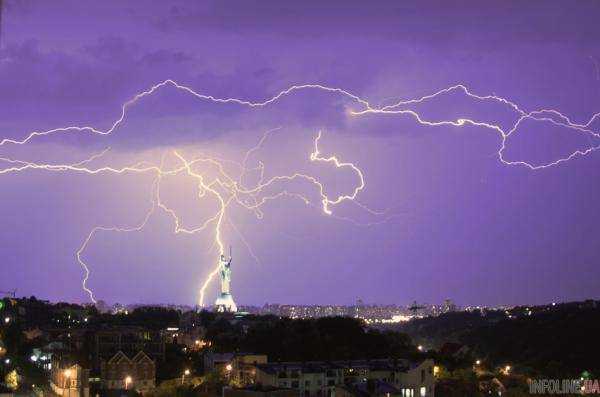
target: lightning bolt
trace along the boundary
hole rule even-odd
[[[438,91],[432,94],[415,99],[400,101],[395,104],[377,108],[369,107],[361,111],[351,111],[350,115],[361,116],[369,114],[382,114],[405,115],[413,117],[418,124],[426,126],[453,126],[458,127],[469,125],[489,129],[498,133],[501,139],[501,145],[497,152],[499,161],[506,165],[524,166],[532,170],[538,170],[558,165],[579,156],[584,156],[599,149],[600,145],[592,146],[585,150],[575,150],[566,156],[544,164],[535,165],[526,161],[510,161],[503,158],[507,139],[515,132],[522,122],[528,119],[536,121],[548,122],[555,125],[586,134],[591,137],[600,138],[600,133],[588,129],[592,122],[600,116],[600,112],[593,114],[586,124],[575,123],[556,109],[543,109],[527,112],[510,100],[494,95],[481,96],[471,92],[465,85],[459,84]],[[505,130],[499,125],[467,118],[459,118],[455,120],[429,121],[425,119],[414,110],[405,108],[410,105],[420,104],[453,91],[460,91],[467,97],[479,101],[493,101],[507,106],[519,115],[518,119],[509,130]],[[563,121],[557,121],[553,118],[543,116],[550,113]]]
[[[155,212],[160,209],[173,218],[175,233],[194,234],[205,231],[212,226],[213,242],[210,250],[216,247],[220,255],[224,254],[223,225],[226,221],[238,235],[252,257],[260,263],[247,241],[227,216],[228,207],[234,203],[251,212],[259,219],[263,217],[262,208],[268,202],[285,197],[295,198],[307,205],[315,205],[306,195],[284,189],[274,194],[265,194],[268,188],[282,182],[305,180],[314,186],[320,199],[320,210],[325,214],[343,220],[354,221],[348,218],[339,217],[333,213],[333,207],[344,202],[350,202],[374,215],[382,215],[384,212],[374,211],[357,201],[357,196],[366,187],[363,171],[354,163],[340,160],[336,155],[323,156],[319,145],[323,135],[322,131],[317,132],[313,141],[313,149],[307,158],[314,163],[329,164],[338,169],[349,169],[356,175],[357,181],[350,193],[330,197],[327,193],[327,187],[315,176],[298,172],[287,175],[277,175],[265,181],[265,165],[260,160],[255,168],[248,168],[247,164],[251,155],[260,150],[270,135],[282,128],[278,127],[265,133],[256,145],[246,152],[241,162],[206,156],[188,159],[177,150],[163,154],[159,166],[145,161],[119,167],[107,166],[91,168],[90,164],[106,155],[110,148],[78,162],[66,164],[55,164],[0,157],[0,163],[6,166],[0,169],[0,175],[34,170],[79,173],[94,175],[108,173],[116,174],[135,173],[155,173],[151,188],[150,206],[140,223],[130,226],[96,226],[89,233],[76,253],[76,258],[84,272],[82,287],[92,301],[96,302],[94,294],[87,284],[92,273],[84,258],[85,250],[97,234],[103,232],[129,233],[141,231]],[[460,127],[468,125],[488,129],[498,134],[501,140],[497,154],[501,164],[526,167],[534,171],[558,165],[579,156],[584,156],[598,149],[600,145],[592,146],[585,150],[575,150],[566,156],[547,163],[536,165],[526,161],[510,161],[503,158],[507,140],[525,120],[546,122],[599,139],[600,134],[590,129],[591,124],[600,114],[596,113],[585,123],[576,123],[555,109],[542,109],[527,112],[510,100],[494,95],[479,95],[472,92],[464,85],[458,84],[419,98],[399,101],[391,105],[379,107],[371,106],[369,102],[343,89],[316,84],[294,85],[261,102],[255,102],[234,98],[222,98],[201,94],[169,78],[136,95],[122,105],[120,116],[104,131],[91,126],[66,126],[43,131],[33,131],[21,139],[1,139],[0,147],[11,145],[27,145],[37,138],[58,134],[85,133],[108,135],[114,132],[126,119],[128,109],[141,99],[153,94],[163,87],[171,86],[197,98],[217,103],[232,103],[253,108],[265,107],[276,102],[282,98],[302,90],[316,90],[340,94],[357,104],[361,110],[349,110],[350,116],[359,117],[371,114],[405,115],[413,118],[417,124],[427,126],[449,126]],[[464,117],[451,120],[430,120],[409,107],[423,103],[452,92],[459,92],[467,97],[480,102],[494,102],[507,107],[519,116],[510,129],[503,129],[500,125],[480,120]],[[180,216],[161,200],[160,186],[163,177],[176,175],[184,173],[196,181],[199,201],[210,195],[218,202],[218,209],[199,226],[194,228],[183,228]],[[199,292],[199,305],[204,306],[206,290],[218,272],[218,266],[213,268],[201,285]],[[173,155],[182,165],[169,170],[163,169],[166,155]],[[245,177],[251,171],[259,171],[259,180],[252,186],[246,186]],[[225,172],[225,162],[234,164],[238,170],[238,175]]]
[[[325,157],[321,157],[318,145],[322,135],[320,130],[314,141],[314,150],[310,156],[310,160],[319,162],[332,163],[338,168],[343,168],[347,167],[350,168],[359,176],[360,182],[351,195],[340,195],[334,200],[329,199],[323,192],[324,188],[318,181],[314,181],[319,185],[321,193],[323,206],[323,211],[330,216],[332,212],[329,205],[336,205],[346,200],[354,200],[358,194],[365,186],[363,174],[360,169],[350,162],[341,162],[336,156]]]

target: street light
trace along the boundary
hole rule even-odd
[[[4,321],[7,325],[11,320],[11,318],[9,317],[6,317],[5,316]]]
[[[125,385],[125,389],[127,390],[129,385],[132,381],[132,377],[130,376],[126,376],[125,380],[124,378]]]
[[[183,372],[182,377],[181,383],[183,386],[184,382],[185,376],[189,376],[190,375],[190,371],[191,370],[187,369]]]
[[[417,347],[419,351],[423,351],[423,346],[422,345],[418,345],[418,347]]]
[[[481,360],[477,359],[475,362],[475,365],[480,365],[481,364]]]
[[[232,369],[233,368],[231,364],[227,364],[225,368],[229,373]]]

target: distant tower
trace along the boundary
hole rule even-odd
[[[413,316],[416,316],[420,310],[424,309],[426,307],[422,305],[418,305],[416,299],[408,308],[408,310],[410,310]]]
[[[443,308],[445,313],[450,312],[456,311],[456,305],[449,299],[445,299],[444,304],[444,308]]]
[[[224,254],[220,256],[219,265],[219,270],[221,282],[221,292],[217,299],[216,298],[215,307],[216,311],[221,312],[237,312],[237,307],[230,292],[231,272],[231,263],[232,259],[230,253],[230,257],[227,259]]]

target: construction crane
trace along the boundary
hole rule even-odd
[[[416,316],[417,312],[425,308],[425,306],[419,305],[418,306],[416,299],[412,304],[412,305],[407,308],[412,312],[413,316]]]

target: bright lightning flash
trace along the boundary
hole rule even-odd
[[[151,191],[150,207],[139,224],[132,226],[96,226],[89,233],[76,253],[76,258],[84,272],[82,287],[92,301],[97,302],[94,294],[87,284],[92,272],[82,257],[91,240],[100,232],[115,232],[124,233],[142,230],[158,208],[172,217],[175,225],[175,233],[196,234],[212,226],[213,246],[217,247],[220,255],[225,254],[222,227],[225,219],[239,235],[253,258],[258,259],[245,239],[227,216],[228,207],[234,203],[254,213],[257,218],[262,218],[262,208],[267,202],[283,197],[297,198],[306,204],[314,205],[306,195],[285,190],[269,195],[265,194],[268,188],[277,183],[303,179],[315,186],[320,198],[323,213],[333,216],[333,207],[345,201],[351,202],[375,215],[381,215],[356,201],[357,196],[366,187],[363,172],[354,163],[341,161],[336,155],[323,156],[319,148],[322,132],[315,134],[312,153],[308,156],[311,162],[330,164],[337,168],[351,169],[359,181],[348,194],[341,194],[333,198],[328,196],[326,186],[315,176],[297,172],[290,175],[277,175],[265,181],[264,175],[265,167],[261,161],[257,167],[252,169],[246,168],[249,155],[260,149],[264,142],[277,129],[266,132],[256,146],[246,152],[242,162],[235,164],[240,172],[235,176],[225,171],[224,160],[208,157],[186,159],[178,150],[163,154],[159,165],[142,162],[122,167],[107,166],[95,168],[88,166],[91,162],[104,156],[110,148],[76,163],[68,164],[55,164],[32,162],[0,156],[0,164],[7,164],[0,171],[0,175],[35,170],[82,173],[93,175],[109,173],[119,174],[130,173],[155,173]],[[69,126],[31,133],[21,140],[7,139],[0,140],[0,146],[13,145],[26,145],[38,137],[61,133],[86,132],[101,135],[109,135],[125,121],[128,108],[137,103],[140,99],[153,94],[163,87],[170,85],[197,98],[217,103],[233,103],[249,107],[265,107],[297,91],[310,89],[341,94],[354,102],[363,110],[349,112],[353,116],[375,114],[406,115],[412,117],[419,125],[434,126],[448,125],[458,127],[470,125],[492,130],[501,136],[501,144],[497,154],[501,163],[508,165],[521,165],[533,170],[541,169],[557,165],[578,156],[586,155],[598,149],[600,145],[574,151],[567,156],[541,165],[535,165],[525,161],[507,161],[503,155],[508,137],[517,129],[524,120],[544,121],[599,138],[600,134],[590,129],[591,124],[600,114],[596,114],[585,124],[575,123],[555,109],[544,109],[527,112],[511,101],[494,95],[482,96],[474,94],[462,83],[420,98],[402,101],[390,106],[374,107],[367,101],[342,89],[315,84],[295,85],[262,102],[254,102],[233,98],[219,98],[201,94],[172,80],[166,80],[136,95],[122,106],[120,116],[105,132],[89,126]],[[495,124],[468,118],[459,118],[455,120],[430,121],[409,107],[457,90],[470,98],[479,101],[494,101],[509,108],[519,116],[515,124],[507,131]],[[208,195],[214,197],[218,203],[218,210],[197,228],[189,229],[182,227],[180,218],[176,212],[161,201],[160,189],[162,177],[184,173],[197,181],[198,198],[202,199]],[[204,307],[206,290],[218,272],[218,266],[213,269],[202,283],[199,292],[199,305]],[[173,155],[182,164],[174,169],[164,170],[164,160],[166,155]],[[244,177],[251,171],[258,171],[260,175],[259,181],[253,186],[245,186]]]

